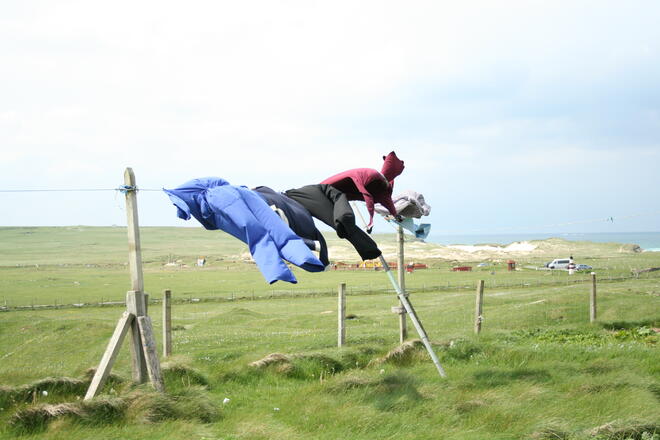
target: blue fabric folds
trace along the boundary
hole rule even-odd
[[[193,216],[207,229],[212,230],[220,229],[246,243],[263,276],[271,284],[278,280],[296,283],[296,278],[282,259],[290,262],[310,272],[324,271],[324,266],[311,252],[302,240],[289,229],[259,195],[244,187],[230,185],[224,178],[209,177],[191,180],[174,189],[163,189],[177,208],[177,216],[187,221]]]
[[[397,222],[392,219],[392,223],[401,225],[405,229],[413,233],[417,239],[423,240],[427,238],[430,232],[431,225],[426,223],[422,223],[416,224],[412,218],[404,218],[402,222]]]

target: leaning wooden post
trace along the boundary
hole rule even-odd
[[[153,386],[157,391],[162,392],[164,391],[164,386],[160,368],[160,363],[158,358],[155,340],[152,329],[151,321],[149,316],[138,316],[136,320],[137,320],[140,331],[140,335],[149,378]]]
[[[96,370],[85,396],[84,400],[92,399],[102,388],[110,372],[121,347],[124,338],[134,320],[134,316],[128,312],[124,312],[117,325],[99,365]]]
[[[404,235],[403,228],[400,224],[397,231],[398,247],[397,257],[398,279],[399,286],[405,296],[407,295],[405,287],[404,246]],[[400,311],[399,316],[400,344],[404,343],[407,338],[407,328],[406,311],[400,300],[399,305]]]
[[[593,323],[597,320],[597,310],[596,287],[596,274],[592,271],[591,276],[592,285],[591,283],[590,306],[590,322]]]
[[[164,357],[171,356],[172,352],[172,340],[171,317],[171,291],[166,289],[163,293],[163,351]]]
[[[479,280],[478,283],[476,293],[476,298],[475,321],[475,325],[474,330],[476,334],[479,334],[481,330],[483,318],[483,298],[484,284],[484,280]]]
[[[345,321],[346,309],[346,283],[341,283],[338,288],[338,347],[342,347],[345,343],[346,335]]]

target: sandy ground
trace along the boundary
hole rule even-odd
[[[588,254],[594,256],[598,254],[633,253],[641,251],[638,246],[627,244],[605,243],[573,242],[557,238],[552,238],[547,240],[515,242],[507,245],[486,244],[478,245],[442,245],[407,239],[405,246],[405,257],[408,262],[417,260],[421,261],[437,259],[461,262],[492,261],[501,261],[521,259],[525,257],[567,258],[571,255]],[[328,240],[328,248],[331,261],[342,261],[348,263],[360,262],[360,257],[347,241],[334,238]],[[396,239],[393,235],[375,237],[380,249],[390,262],[397,257],[397,244]],[[241,259],[251,259],[248,252],[241,254]]]

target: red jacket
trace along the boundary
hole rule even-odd
[[[398,215],[391,198],[393,188],[394,178],[401,174],[404,168],[404,162],[399,159],[393,151],[386,156],[383,156],[384,162],[381,172],[370,168],[361,168],[353,169],[337,174],[322,181],[321,184],[327,184],[331,185],[340,191],[346,194],[348,200],[364,200],[370,217],[368,227],[372,227],[373,223],[374,207],[374,203],[379,203],[386,207],[391,215]]]

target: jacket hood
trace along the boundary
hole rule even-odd
[[[400,160],[396,155],[397,154],[393,151],[386,156],[383,156],[384,162],[382,167],[381,172],[386,179],[392,184],[395,177],[400,175],[404,169],[404,161]]]

